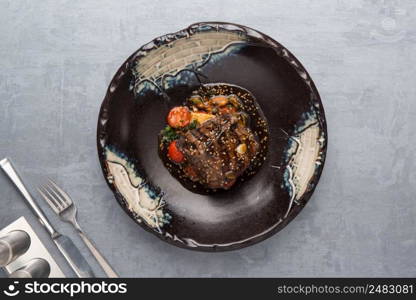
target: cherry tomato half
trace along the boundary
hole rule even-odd
[[[177,143],[177,141],[173,141],[169,144],[168,149],[168,157],[173,161],[177,163],[179,163],[183,162],[184,158],[184,157],[183,153],[179,150],[176,143]]]
[[[168,124],[172,127],[175,128],[179,128],[187,126],[191,121],[191,113],[187,107],[179,106],[171,109],[168,115],[167,120]]]

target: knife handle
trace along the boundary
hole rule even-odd
[[[44,214],[42,210],[37,204],[27,190],[20,177],[17,172],[13,166],[11,161],[7,158],[0,161],[0,166],[14,184],[23,196],[26,201],[33,212],[38,218],[40,222],[45,228],[52,237],[58,236],[59,234],[53,227],[47,218]]]

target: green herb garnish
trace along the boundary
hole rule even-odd
[[[186,128],[186,130],[191,130],[196,128],[198,123],[196,120],[193,120]]]
[[[167,125],[162,131],[161,133],[162,135],[162,142],[168,142],[168,143],[179,138],[179,136],[176,132],[171,126]]]

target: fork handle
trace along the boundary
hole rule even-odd
[[[93,255],[109,278],[119,278],[118,274],[115,272],[107,261],[99,251],[94,244],[87,236],[78,225],[77,227],[77,231],[84,242]]]

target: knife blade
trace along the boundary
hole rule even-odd
[[[92,270],[87,262],[79,250],[72,241],[71,239],[64,235],[60,235],[52,239],[74,271],[78,277],[83,278],[93,278],[94,274]]]
[[[50,235],[57,247],[65,258],[78,277],[83,278],[90,278],[95,276],[90,266],[70,238],[61,234],[55,230],[43,212],[26,188],[16,170],[9,159],[6,158],[0,161],[0,166],[21,193],[34,214],[36,215],[39,221]]]

